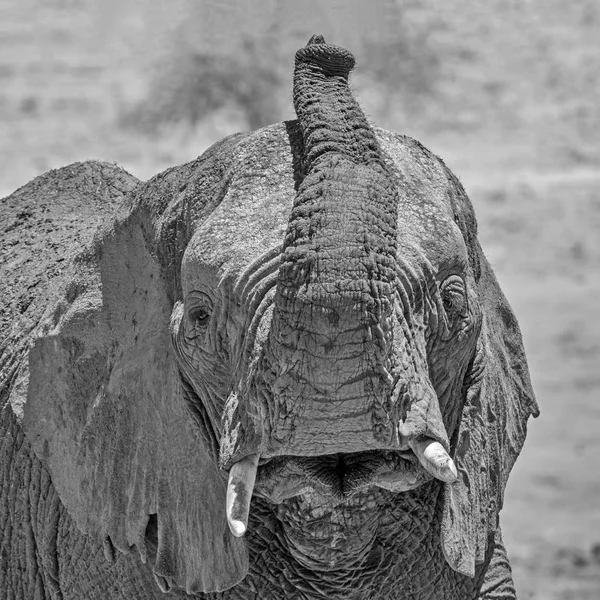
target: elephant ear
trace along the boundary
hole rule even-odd
[[[173,301],[173,282],[159,262],[155,241],[156,227],[170,231],[168,244],[181,245],[178,237],[187,225],[181,206],[182,176],[188,181],[202,165],[185,165],[179,173],[171,171],[138,190],[137,199],[74,261],[69,278],[58,293],[58,300],[46,311],[29,354],[27,395],[22,424],[39,457],[48,468],[63,504],[82,531],[103,541],[109,558],[114,547],[125,553],[136,547],[143,562],[149,562],[162,589],[178,586],[190,593],[220,591],[237,584],[247,573],[248,561],[244,542],[230,535],[225,518],[225,484],[205,435],[187,411],[185,395],[170,341],[169,325]],[[214,168],[215,181],[219,180],[219,169]],[[176,198],[168,207],[166,200]]]
[[[455,570],[471,577],[475,575],[476,564],[484,563],[488,549],[498,526],[498,514],[503,504],[504,489],[511,469],[524,443],[529,415],[538,416],[539,412],[532,388],[520,330],[516,319],[477,241],[473,239],[471,248],[476,254],[476,267],[479,272],[478,291],[484,317],[476,356],[466,377],[464,390],[465,398],[461,420],[453,444],[459,476],[455,483],[445,485],[442,527],[442,544],[448,562]]]

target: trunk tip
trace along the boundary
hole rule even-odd
[[[307,46],[313,45],[316,44],[324,44],[326,43],[322,34],[314,34],[310,39],[307,44]]]
[[[355,64],[355,59],[351,52],[341,47],[326,43],[322,35],[317,34],[312,36],[305,47],[299,49],[296,54],[296,65],[304,63],[320,69],[325,75],[339,75],[347,77]]]

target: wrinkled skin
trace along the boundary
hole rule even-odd
[[[353,57],[317,38],[297,54],[293,97],[299,119],[224,139],[196,160],[141,183],[117,167],[98,163],[76,164],[40,177],[3,201],[3,289],[1,387],[0,587],[12,598],[154,598],[162,593],[209,598],[360,598],[421,599],[516,598],[498,521],[508,474],[522,446],[528,417],[537,413],[518,326],[479,245],[473,209],[460,183],[441,161],[413,139],[370,127],[346,85]],[[226,512],[227,472],[245,475],[253,462],[256,484],[234,487],[234,512],[251,502],[246,535],[237,538]],[[419,449],[436,442],[446,470],[433,470]]]

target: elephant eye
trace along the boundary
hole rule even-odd
[[[187,300],[189,307],[187,311],[188,328],[187,326],[188,336],[192,339],[205,333],[209,324],[212,312],[212,302],[208,296],[199,292],[193,292]]]
[[[189,314],[190,321],[191,321],[195,328],[203,328],[207,326],[210,319],[210,314],[208,310],[204,307],[198,307],[191,310]]]
[[[441,300],[447,320],[448,328],[452,329],[457,322],[464,319],[468,316],[468,305],[465,286],[463,279],[457,275],[453,275],[444,280],[440,287]]]

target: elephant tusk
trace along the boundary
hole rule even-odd
[[[226,500],[226,513],[228,525],[233,535],[237,537],[243,536],[247,529],[249,510],[260,456],[257,454],[247,456],[232,466],[229,473]]]
[[[441,443],[430,438],[425,437],[418,440],[413,440],[408,443],[421,464],[431,475],[440,480],[449,483],[455,482],[458,477],[457,469],[453,461],[444,448]]]

